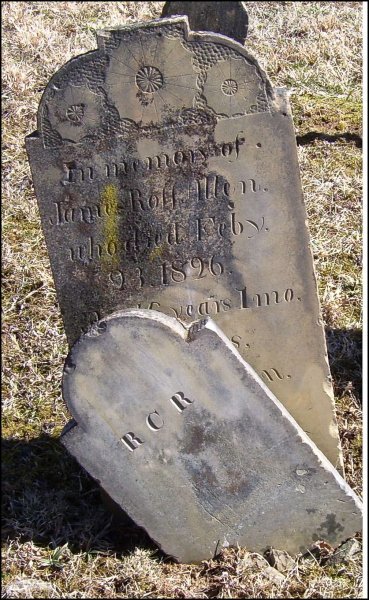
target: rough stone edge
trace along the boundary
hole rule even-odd
[[[323,345],[323,359],[325,363],[327,375],[325,379],[322,383],[323,387],[323,392],[329,396],[331,400],[333,419],[337,433],[336,440],[337,438],[337,458],[334,467],[339,469],[344,478],[345,472],[341,440],[339,435],[336,406],[332,381],[331,369],[329,359],[327,341],[322,314],[322,307],[319,292],[317,275],[312,244],[312,237],[310,231],[309,222],[301,176],[301,167],[298,160],[299,168],[298,175],[300,183],[301,194],[301,198],[300,202],[302,205],[304,213],[305,227],[307,231],[308,239],[308,252],[310,253],[312,268],[312,272],[316,293],[318,312],[318,319],[316,322],[317,326],[322,329]],[[290,101],[290,97],[293,93],[289,88],[283,87],[274,88],[277,107],[280,113],[284,114],[290,118],[294,129],[293,143],[295,148],[296,156],[298,156],[298,149],[293,114]]]

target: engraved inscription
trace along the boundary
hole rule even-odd
[[[228,298],[217,300],[213,298],[208,298],[207,300],[195,305],[193,304],[182,305],[178,307],[169,306],[169,310],[171,315],[180,318],[185,316],[192,318],[196,318],[197,315],[202,316],[209,316],[213,314],[217,314],[221,312],[226,312],[232,308],[232,304],[231,299]]]
[[[283,302],[290,303],[294,298],[294,293],[292,288],[288,288],[282,293],[274,290],[269,292],[258,293],[251,297],[251,300],[247,292],[246,287],[237,290],[240,294],[240,309],[247,309],[253,307],[264,307],[279,304]]]
[[[128,280],[131,286],[139,289],[143,287],[144,283],[144,279],[142,275],[142,269],[139,267],[135,267],[133,276],[130,272],[124,272],[121,270],[117,270],[109,273],[109,280],[117,289],[122,290],[125,288],[126,281]]]
[[[231,212],[229,222],[216,222],[215,217],[195,218],[193,222],[182,224],[178,222],[147,224],[144,228],[134,225],[127,225],[124,233],[120,233],[119,240],[119,246],[123,251],[131,256],[143,250],[148,249],[161,251],[149,255],[150,261],[159,256],[164,245],[177,246],[194,239],[198,242],[206,242],[215,235],[220,238],[237,237],[243,235],[250,240],[261,233],[270,231],[266,224],[263,216],[258,222],[248,218],[243,222],[237,218],[236,213]],[[207,273],[215,277],[222,275],[224,268],[222,263],[213,255],[208,258],[192,257],[186,260],[161,263],[161,283],[166,285],[172,281],[176,283],[183,281],[192,269],[194,278],[201,279]],[[87,225],[94,225],[97,220],[107,221],[107,217],[114,219],[124,212],[123,205],[117,204],[115,218],[108,204],[77,207],[64,206],[59,202],[55,203],[56,209],[56,216],[49,219],[50,223],[58,226],[62,225],[83,223]],[[83,243],[67,249],[67,258],[73,262],[99,261],[104,257],[112,257],[118,253],[118,239],[105,239],[103,243],[97,242],[93,235],[88,235]],[[132,200],[138,200],[137,207],[145,210],[142,198],[132,195]],[[176,274],[178,270],[184,270],[184,276]],[[158,196],[154,199],[158,203]]]
[[[156,432],[162,429],[164,425],[164,421],[158,411],[156,410],[148,414],[145,421],[147,426],[151,431]],[[179,391],[170,398],[170,401],[175,408],[182,414],[185,409],[195,401],[186,398],[183,392]],[[127,449],[132,452],[145,442],[144,440],[131,431],[124,435],[121,439],[122,442]]]
[[[178,307],[169,307],[169,309],[176,318],[181,318],[181,316],[196,317],[197,315],[204,316],[208,316],[234,309],[252,309],[262,307],[266,307],[279,304],[276,300],[281,298],[284,303],[291,303],[294,296],[293,290],[289,287],[282,295],[278,292],[256,294],[250,298],[246,291],[246,287],[234,290],[239,292],[239,304],[230,298],[219,299],[219,300],[210,297],[206,300],[198,304],[192,304],[182,305]],[[140,304],[137,308],[141,308]]]
[[[161,429],[164,425],[164,422],[162,418],[156,410],[155,411],[149,414],[146,419],[146,423],[149,428],[153,431],[157,431]]]
[[[208,259],[202,259],[197,256],[185,261],[174,261],[171,263],[163,263],[161,266],[161,284],[165,285],[169,285],[169,282],[180,283],[186,280],[188,276],[189,276],[196,280],[206,277],[207,273],[214,277],[218,277],[223,274],[224,270],[222,263],[217,260],[212,256]]]
[[[262,374],[266,380],[270,381],[274,381],[287,379],[291,379],[291,375],[286,375],[281,374],[278,370],[274,368],[270,368],[269,370],[264,370],[263,369]]]
[[[223,238],[230,233],[233,236],[237,237],[243,234],[248,234],[245,236],[249,239],[253,238],[262,231],[268,232],[270,228],[265,226],[265,219],[264,215],[259,222],[247,218],[243,224],[237,217],[235,211],[230,214],[230,222],[217,222],[214,217],[197,218],[195,222],[196,224],[196,241],[203,241],[214,234],[221,238]]]
[[[250,344],[243,341],[242,337],[239,335],[236,334],[231,337],[232,344],[233,343],[234,344],[237,349],[243,348],[241,349],[246,350],[247,350],[250,348]]]
[[[171,397],[170,402],[175,406],[177,410],[181,413],[188,407],[188,405],[192,404],[194,401],[189,399],[185,397],[183,392],[179,391]]]
[[[145,442],[138,437],[132,432],[128,432],[128,433],[124,435],[121,439],[123,443],[128,449],[128,450],[132,452]]]
[[[72,223],[84,222],[91,224],[107,215],[109,216],[114,208],[119,214],[123,214],[127,209],[134,213],[141,214],[154,211],[159,208],[167,211],[194,206],[213,199],[223,200],[225,196],[229,196],[228,184],[214,174],[201,179],[192,178],[180,179],[173,183],[167,184],[155,189],[145,189],[126,187],[121,187],[117,192],[117,205],[113,208],[109,202],[104,207],[97,203],[75,207],[70,207],[71,199],[68,195],[63,201],[53,203],[55,215],[54,219],[49,219],[50,225],[61,225]],[[231,210],[233,205],[228,206]],[[85,177],[85,171],[82,176]]]
[[[250,226],[256,230],[256,232],[254,231],[253,235],[248,235],[247,238],[250,239],[254,237],[264,229],[265,231],[269,231],[269,227],[265,227],[265,220],[264,215],[261,219],[261,220],[260,224],[251,220],[246,220],[245,222],[249,224]]]
[[[242,146],[247,146],[244,132],[240,131],[236,136],[234,140],[217,144],[212,142],[207,146],[202,147],[184,148],[171,153],[161,152],[157,155],[146,157],[140,159],[123,156],[119,162],[106,163],[104,167],[98,174],[99,178],[118,178],[123,179],[138,174],[143,175],[158,171],[166,171],[171,168],[194,165],[197,166],[201,165],[205,166],[209,158],[214,157],[220,157],[227,158],[227,162],[233,162],[239,159]],[[88,170],[92,168],[90,165],[77,165],[74,163],[66,163],[64,166],[66,170],[66,177],[61,180],[62,185],[71,184],[80,184],[89,180],[88,175]],[[244,193],[246,192],[247,182],[242,182]]]
[[[255,179],[249,179],[248,182],[240,181],[242,188],[242,192],[244,195],[247,191],[247,186],[254,194],[255,193],[259,191],[267,192],[269,188],[262,188],[261,184],[257,183]],[[248,186],[247,185],[247,183],[250,185]]]
[[[69,205],[68,196],[63,202],[59,201],[53,203],[54,209],[54,216],[49,218],[49,224],[57,226],[68,224],[79,223],[93,224],[97,219],[101,219],[104,214],[108,216],[107,207],[105,209],[98,204],[94,204],[78,207],[72,207]]]
[[[73,248],[68,248],[69,258],[72,262],[80,261],[83,263],[87,261],[98,260],[105,256],[108,257],[114,257],[117,253],[117,242],[114,240],[107,240],[107,242],[103,244],[96,243],[92,235],[86,240],[86,244],[82,244]]]
[[[260,293],[249,295],[245,286],[241,289],[235,287],[234,291],[238,293],[238,299],[232,291],[229,298],[217,299],[211,296],[199,303],[176,306],[166,306],[157,301],[146,303],[138,302],[136,308],[145,308],[163,311],[178,319],[187,317],[194,318],[216,315],[231,310],[242,310],[246,309],[251,310],[258,308],[265,308],[278,305],[282,303],[290,305],[295,297],[292,288],[288,288],[282,293],[277,291]],[[236,341],[235,345],[240,342],[234,335]],[[297,301],[301,301],[301,298],[296,298]]]

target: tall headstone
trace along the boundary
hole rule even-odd
[[[361,503],[323,454],[316,447],[214,323],[207,319],[192,324],[188,329],[174,318],[152,310],[131,310],[111,315],[97,324],[74,345],[66,361],[63,379],[64,397],[76,422],[72,422],[62,437],[63,444],[108,493],[166,552],[182,562],[195,562],[211,558],[226,545],[241,545],[252,551],[264,552],[269,546],[286,550],[293,554],[306,551],[313,541],[322,538],[336,545],[362,528]]]
[[[190,32],[186,16],[103,31],[98,34],[98,49],[71,60],[50,79],[39,106],[37,131],[25,140],[56,288],[70,346],[91,323],[117,310],[134,307],[156,309],[187,323],[210,315],[331,462],[340,469],[341,459],[330,375],[299,173],[293,123],[286,92],[274,89],[255,59],[238,43],[220,35]]]

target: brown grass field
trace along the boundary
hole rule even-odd
[[[67,348],[25,150],[24,137],[36,129],[36,112],[43,90],[52,74],[72,57],[95,48],[95,29],[159,18],[164,2],[6,2],[2,2],[3,64],[3,143],[2,264],[3,270],[2,305],[3,363],[2,376],[3,489],[2,570],[3,598],[362,598],[362,568],[361,537],[355,543],[356,553],[333,561],[334,549],[321,543],[306,555],[293,557],[281,572],[267,568],[262,558],[242,548],[229,548],[216,558],[198,565],[177,565],[164,556],[138,527],[126,519],[111,516],[94,481],[70,458],[57,439],[69,417],[61,397],[61,375]],[[247,2],[250,26],[246,46],[260,61],[274,85],[290,88],[303,185],[329,353],[347,481],[360,496],[362,492],[362,389],[361,385],[362,311],[362,63],[362,2],[261,2]]]

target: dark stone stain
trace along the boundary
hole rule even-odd
[[[326,535],[330,537],[334,542],[337,538],[338,532],[343,532],[344,528],[341,524],[336,521],[336,515],[333,513],[329,513],[326,517],[325,521],[322,522],[318,530],[323,536]]]
[[[199,469],[193,472],[194,475],[193,480],[196,486],[204,487],[206,484],[206,487],[215,488],[219,487],[219,482],[214,472],[208,464],[204,461],[200,461]]]
[[[312,509],[307,508],[306,511],[308,514],[312,514],[317,512],[317,509],[312,508]]]
[[[248,496],[254,487],[256,482],[256,478],[254,473],[250,473],[246,480],[245,477],[245,472],[240,469],[231,466],[228,470],[229,483],[227,483],[227,490],[232,494],[239,495],[245,498]]]
[[[188,455],[196,455],[203,451],[210,445],[216,445],[219,439],[213,428],[211,430],[212,425],[211,421],[205,421],[201,420],[200,424],[194,423],[189,424],[186,431],[186,435],[181,452]]]
[[[185,429],[185,435],[181,442],[179,451],[190,478],[201,495],[207,495],[212,489],[217,495],[220,491],[233,498],[237,496],[241,499],[247,498],[257,484],[259,478],[255,472],[249,472],[246,476],[246,471],[239,464],[237,447],[230,439],[229,433],[231,429],[229,423],[215,422],[208,410],[202,409],[195,422],[188,422]],[[217,467],[215,472],[207,457],[212,455],[216,457]],[[223,449],[221,456],[219,452],[219,443]]]

